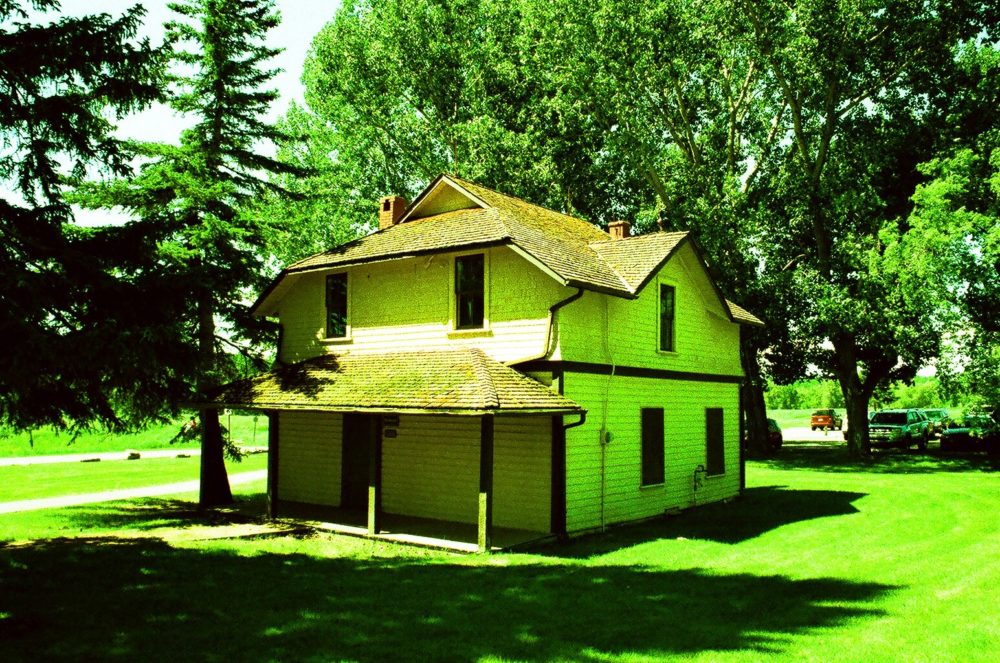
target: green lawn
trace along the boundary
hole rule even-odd
[[[147,539],[114,543],[87,537],[114,528],[152,533],[159,527],[198,522],[185,502],[152,500],[58,511],[74,537],[0,548],[0,635],[6,660],[68,659],[415,660],[641,661],[682,658],[709,661],[801,660],[836,661],[994,661],[1000,656],[998,488],[1000,475],[986,460],[888,453],[871,465],[852,465],[834,448],[792,448],[778,460],[749,464],[747,494],[741,500],[527,554],[461,556],[328,535],[173,544]],[[38,535],[50,534],[53,523],[36,523]],[[0,515],[0,532],[19,519]]]
[[[75,462],[16,466],[0,466],[0,502],[23,500],[157,485],[197,479],[199,475],[200,457],[183,458],[155,458],[130,461]],[[266,454],[254,454],[246,457],[240,462],[226,461],[229,473],[265,469],[267,462]]]
[[[171,445],[170,441],[175,437],[185,419],[183,418],[169,425],[153,426],[141,432],[120,435],[99,431],[82,433],[74,438],[72,433],[45,427],[31,432],[15,433],[0,428],[0,457],[4,457],[103,452],[130,449],[140,450],[174,448],[181,450],[198,448],[197,441]],[[266,415],[255,417],[251,414],[240,415],[222,416],[222,425],[230,429],[233,440],[239,444],[249,446],[267,446],[268,436],[268,423]]]
[[[768,417],[775,419],[782,430],[795,427],[798,428],[810,426],[810,418],[814,409],[799,409],[795,410],[768,410]],[[838,414],[844,416],[845,412],[843,409],[837,409]]]

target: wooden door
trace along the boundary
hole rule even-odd
[[[341,484],[342,488],[341,503],[342,508],[368,509],[369,457],[372,440],[375,433],[374,416],[361,414],[345,414],[343,424],[342,471]]]

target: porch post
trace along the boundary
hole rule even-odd
[[[370,425],[375,429],[370,431],[368,436],[369,444],[368,516],[367,521],[367,529],[369,535],[377,534],[381,528],[381,495],[382,473],[382,416],[373,416]]]
[[[479,552],[488,552],[492,546],[493,477],[494,445],[494,417],[491,413],[483,416],[481,420],[481,432],[479,486],[478,519],[477,525],[478,531],[477,541]]]
[[[278,491],[279,461],[279,412],[270,410],[267,414],[268,422],[268,447],[267,470],[267,498],[266,511],[269,518],[278,518],[279,495]]]

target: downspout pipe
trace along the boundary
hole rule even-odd
[[[579,413],[580,417],[579,420],[566,424],[562,425],[564,431],[573,428],[583,425],[586,421],[587,417],[587,410],[583,410]]]
[[[582,297],[585,289],[578,287],[576,292],[568,297],[555,303],[549,309],[545,337],[545,344],[541,353],[505,362],[508,366],[531,361],[549,358],[554,351],[553,342],[553,336],[552,332],[555,325],[557,313],[562,308],[574,302]]]

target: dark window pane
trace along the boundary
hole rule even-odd
[[[341,338],[347,336],[347,273],[341,273],[327,276],[326,283],[326,337],[331,338]]]
[[[706,408],[706,462],[708,475],[719,475],[725,473],[724,452],[723,408]]]
[[[469,256],[463,256],[456,259],[455,287],[457,312],[457,328],[475,328],[483,326],[484,318],[484,255],[478,254]]]
[[[674,324],[675,292],[672,286],[664,285],[660,285],[660,350],[667,351],[674,351]]]
[[[642,485],[649,485],[662,484],[664,480],[664,410],[660,408],[642,408],[641,413],[642,473]]]

